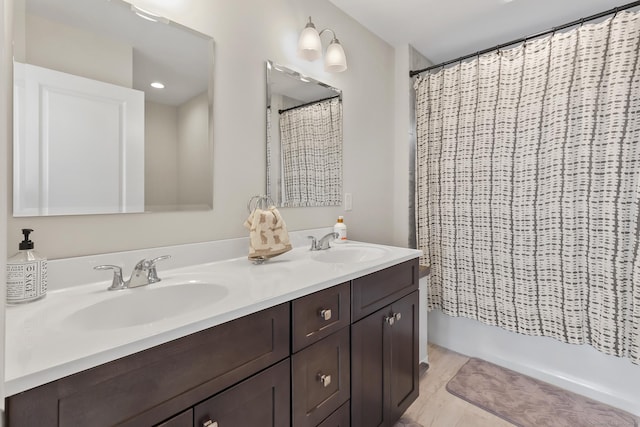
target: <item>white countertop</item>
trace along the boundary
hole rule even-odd
[[[331,263],[314,260],[311,252],[305,247],[300,247],[260,265],[250,264],[246,256],[191,266],[165,269],[158,265],[158,275],[162,278],[162,282],[138,288],[111,292],[106,290],[111,281],[104,281],[53,290],[42,300],[19,306],[7,307],[6,320],[5,393],[9,396],[52,381],[149,348],[294,299],[417,257],[422,253],[418,250],[353,242],[346,242],[340,246],[364,245],[384,250],[383,255],[374,260],[349,263]],[[94,304],[130,293],[141,293],[152,289],[193,280],[223,285],[227,294],[221,299],[203,303],[176,316],[134,326],[90,328],[73,321],[72,315],[83,309],[89,312]],[[117,319],[118,313],[113,312],[113,318]]]

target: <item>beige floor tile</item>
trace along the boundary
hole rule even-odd
[[[429,369],[420,381],[420,396],[408,409],[405,416],[421,424],[425,427],[512,427],[513,425],[492,414],[450,394],[446,389],[446,384],[468,360],[468,357],[429,343]]]

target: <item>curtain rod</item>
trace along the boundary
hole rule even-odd
[[[336,98],[340,98],[341,95],[336,95],[334,96],[328,97],[326,98],[313,101],[293,107],[288,108],[286,109],[278,110],[279,114],[281,114],[288,111],[318,103]]]
[[[410,71],[409,76],[413,77],[424,72],[439,68],[474,57],[502,49],[509,46],[525,42],[529,40],[559,31],[585,22],[594,20],[611,14],[615,14],[620,11],[632,8],[640,5],[640,0],[618,7],[583,18],[579,19],[551,29],[505,43],[467,55],[432,66],[418,70]]]

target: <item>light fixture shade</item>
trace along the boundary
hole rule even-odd
[[[341,45],[338,40],[334,38],[331,43],[328,47],[325,56],[325,71],[330,72],[344,72],[347,68],[346,55]]]
[[[320,58],[322,48],[319,34],[311,20],[309,18],[309,21],[300,35],[298,42],[298,56],[309,61],[312,61]]]

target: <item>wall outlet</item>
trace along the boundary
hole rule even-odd
[[[344,196],[344,210],[347,211],[351,211],[352,209],[352,194],[350,193],[345,193]]]

